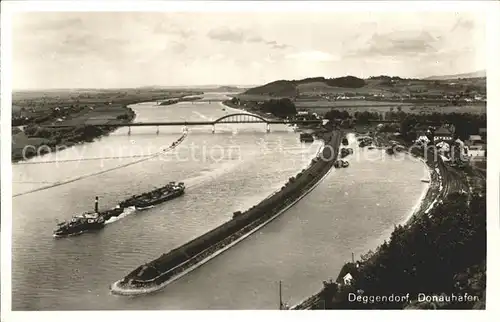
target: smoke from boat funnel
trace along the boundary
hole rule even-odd
[[[98,210],[98,201],[99,197],[97,195],[95,198],[95,211],[97,214]]]

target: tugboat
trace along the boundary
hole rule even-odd
[[[92,212],[89,212],[74,216],[69,222],[63,222],[58,224],[58,228],[54,232],[54,237],[58,238],[62,237],[78,235],[86,231],[93,230],[98,230],[104,227],[105,220],[98,213]]]
[[[118,207],[125,208],[133,206],[137,208],[143,209],[175,198],[184,194],[185,187],[183,182],[175,183],[176,182],[171,182],[165,186],[159,188],[147,193],[132,197],[120,203]]]
[[[111,217],[120,215],[123,211],[123,208],[117,207],[113,209],[101,212],[98,211],[98,197],[96,197],[95,202],[95,207],[94,212],[86,212],[79,215],[73,216],[69,222],[64,221],[64,222],[58,224],[58,228],[54,232],[54,237],[58,238],[62,237],[78,235],[86,231],[102,229],[104,226],[106,221],[110,219]]]

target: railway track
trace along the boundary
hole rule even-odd
[[[463,171],[459,171],[446,164],[440,159],[438,161],[438,165],[441,174],[443,187],[443,191],[441,196],[443,200],[451,194],[454,193],[469,193],[469,187],[465,173]]]
[[[312,307],[317,307],[320,302],[322,301],[319,293],[317,293],[297,305],[294,306],[289,309],[292,310],[310,310],[314,308]]]

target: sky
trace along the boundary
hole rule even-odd
[[[34,12],[30,13],[17,13],[13,16],[12,53],[13,89],[86,88],[118,88],[146,86],[241,85],[259,85],[279,79],[297,79],[322,76],[329,78],[351,75],[363,78],[380,75],[407,77],[422,77],[472,72],[486,68],[485,18],[469,12],[400,12],[396,14],[380,12],[310,12],[306,13],[286,12],[199,12]]]

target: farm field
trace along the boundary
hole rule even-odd
[[[371,112],[382,112],[397,111],[397,107],[401,106],[402,112],[419,114],[424,113],[467,113],[482,114],[486,113],[486,104],[476,105],[454,106],[442,106],[419,104],[387,102],[369,101],[341,101],[343,102],[335,101],[331,102],[325,101],[308,101],[306,102],[295,102],[297,109],[309,111],[321,115],[326,113],[329,109],[345,110],[351,113],[368,111]]]

